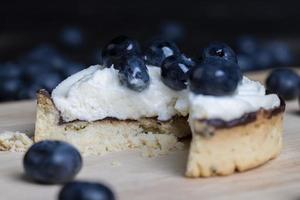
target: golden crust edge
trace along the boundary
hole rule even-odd
[[[269,115],[264,111],[262,110],[256,113],[256,120],[243,125],[227,128],[215,129],[212,127],[207,125],[203,122],[197,120],[190,122],[193,134],[188,159],[186,171],[186,176],[192,178],[203,177],[207,177],[219,175],[223,176],[232,174],[236,171],[242,172],[259,166],[276,157],[280,152],[282,148],[282,129],[284,112],[278,113],[275,115]],[[206,136],[210,134],[198,134],[208,130],[214,134],[210,136]]]

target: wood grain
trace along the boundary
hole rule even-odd
[[[154,199],[241,199],[271,199],[300,200],[300,117],[297,101],[288,102],[284,128],[284,147],[280,156],[261,167],[243,173],[239,173],[226,177],[219,177],[199,179],[188,179],[183,176],[186,162],[188,145],[184,151],[178,151],[167,155],[154,158],[145,158],[141,156],[139,152],[133,151],[114,153],[99,157],[93,156],[84,158],[84,166],[77,178],[81,180],[87,180],[104,182],[113,188],[119,199],[143,199],[147,200]],[[52,200],[57,198],[57,194],[61,186],[54,185],[50,186],[34,184],[24,179],[22,175],[22,153],[14,153],[2,152],[0,155],[0,173],[1,177],[0,182],[0,199],[29,200]],[[17,103],[7,103],[0,106],[0,130],[19,130],[32,131],[35,117],[35,102],[21,102]],[[260,75],[252,74],[251,76],[257,79],[261,80],[265,78],[265,73]],[[121,164],[118,166],[113,166],[116,161]]]

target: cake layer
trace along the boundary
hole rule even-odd
[[[193,133],[188,160],[186,172],[186,176],[191,177],[205,177],[217,175],[228,175],[233,173],[236,171],[244,171],[261,165],[278,155],[282,147],[282,129],[284,106],[283,100],[281,106],[276,109],[267,111],[265,110],[260,110],[250,115],[252,120],[245,123],[241,121],[238,125],[217,127],[205,121],[197,120],[190,121],[191,128]]]
[[[47,91],[43,90],[40,90],[37,95],[37,114],[34,140],[37,141],[48,139],[59,140],[64,140],[76,146],[83,154],[102,154],[109,152],[124,150],[132,148],[139,148],[144,143],[147,145],[157,146],[157,148],[164,148],[164,143],[167,147],[169,143],[175,143],[177,139],[190,135],[190,129],[189,129],[186,117],[174,117],[167,121],[160,121],[155,118],[142,118],[138,120],[120,120],[113,118],[108,118],[91,122],[78,120],[71,122],[66,122],[62,121],[60,113],[56,108],[52,100]]]

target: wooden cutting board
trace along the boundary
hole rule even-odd
[[[139,152],[133,151],[113,153],[103,156],[93,156],[84,158],[84,166],[77,179],[103,182],[111,186],[120,200],[127,199],[133,200],[138,199],[148,200],[157,199],[169,200],[182,199],[252,199],[269,199],[300,200],[300,114],[297,101],[287,103],[287,110],[284,125],[284,147],[280,156],[261,167],[242,173],[238,173],[231,176],[223,177],[192,179],[188,179],[183,176],[187,157],[187,149],[171,153],[171,154],[154,158],[143,158]],[[0,152],[0,200],[55,200],[61,187],[60,185],[40,185],[28,182],[23,178],[22,161],[23,153],[18,153]],[[15,130],[32,132],[34,127],[35,109],[35,102],[21,102],[17,103],[8,103],[0,105],[0,131],[7,130]],[[253,78],[261,80],[265,79],[265,73],[249,74]]]

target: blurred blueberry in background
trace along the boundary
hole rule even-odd
[[[268,41],[262,40],[249,35],[245,35],[237,38],[236,43],[236,50],[238,54],[238,60],[241,67],[243,71],[261,70],[275,67],[290,66],[293,62],[293,56],[292,52],[290,48],[286,43],[274,40]]]
[[[255,69],[255,66],[254,59],[250,56],[246,54],[237,54],[238,64],[243,72],[247,72]]]
[[[293,62],[293,55],[291,50],[287,44],[283,42],[277,41],[272,41],[268,43],[267,42],[266,48],[269,50],[273,57],[274,61],[277,65],[286,66],[288,66],[292,64]]]
[[[81,29],[81,28],[74,26],[68,26],[63,28],[59,36],[60,41],[65,47],[76,48],[80,48],[84,46],[85,38],[82,30]]]
[[[274,61],[271,53],[268,49],[264,48],[260,48],[253,54],[254,66],[255,64],[255,69],[260,69],[260,70],[269,68],[274,66]]]
[[[174,41],[174,42],[178,43],[183,41],[185,37],[186,33],[186,31],[184,27],[181,23],[174,21],[166,21],[160,25],[160,36],[168,40]]]
[[[258,47],[258,43],[257,38],[254,37],[249,35],[245,35],[237,38],[236,44],[236,48],[239,53],[242,53],[248,55],[254,54],[257,51]]]

